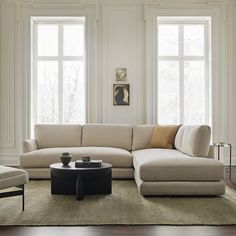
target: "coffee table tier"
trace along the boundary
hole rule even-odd
[[[112,194],[112,175],[111,164],[107,163],[103,163],[101,168],[76,168],[74,162],[72,162],[69,167],[65,167],[60,163],[55,163],[50,166],[51,170],[51,194],[66,195],[75,194],[77,200],[82,200],[86,194]]]

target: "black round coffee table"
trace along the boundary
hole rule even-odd
[[[61,163],[57,163],[50,165],[51,173],[51,194],[67,195],[71,194],[75,194],[77,200],[82,200],[86,194],[112,194],[112,165],[108,163],[102,163],[102,166],[97,168],[75,168],[75,162],[71,162],[68,167],[64,167]]]

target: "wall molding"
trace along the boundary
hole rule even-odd
[[[230,47],[228,47],[228,59],[229,57],[228,63],[229,61],[228,66],[227,68],[229,80],[228,87],[228,96],[229,110],[227,122],[228,124],[229,138],[229,142],[230,142],[236,147],[235,117],[236,117],[236,109],[235,105],[236,95],[235,91],[236,87],[236,80],[235,82],[236,74],[236,66],[235,68],[236,62],[236,47],[235,43],[236,37],[236,32],[234,31],[235,27],[236,15],[235,16],[236,8],[236,1],[235,3],[234,1],[235,5],[230,7],[228,11],[228,35],[229,33],[228,41],[228,45],[230,45]],[[234,127],[234,129],[231,128]]]
[[[140,79],[140,74],[138,73],[140,70],[139,63],[140,57],[137,52],[140,44],[138,41],[139,35],[138,24],[140,17],[137,4],[126,4],[122,6],[118,6],[117,4],[103,4],[103,75],[102,74],[103,80],[103,123],[114,123],[116,119],[119,120],[115,117],[120,115],[120,123],[127,123],[131,124],[140,123],[142,119],[141,114],[141,104],[140,97],[141,92]],[[130,106],[113,106],[112,95],[113,97],[112,84],[119,83],[115,79],[115,67],[126,67],[128,71],[127,81],[125,83],[130,83]],[[128,32],[124,31],[124,37],[128,34],[133,40],[128,39],[127,41],[123,42],[123,47],[128,50],[123,50],[124,61],[123,63],[120,59],[121,52],[115,48],[111,45],[115,28],[110,24],[113,24],[112,17],[118,12],[121,18],[129,17],[127,24],[132,24],[132,26]],[[117,59],[114,62],[114,56],[113,56],[116,51],[119,55]],[[130,59],[127,62],[127,56]],[[121,25],[117,25],[117,27],[121,27]],[[126,48],[129,44],[130,48]],[[123,115],[126,114],[126,117]]]
[[[14,148],[15,146],[15,86],[14,88],[15,74],[14,67],[11,66],[14,65],[15,52],[14,41],[15,36],[14,31],[15,24],[14,23],[14,11],[12,11],[13,1],[9,1],[8,3],[4,2],[1,3],[0,14],[0,36],[1,34],[0,49],[1,53],[0,58],[0,85],[0,115],[1,113],[0,122],[0,128],[1,132],[0,139],[0,148]],[[4,46],[8,44],[8,47]]]
[[[99,22],[99,12],[98,8],[99,8],[98,0],[84,0],[70,1],[72,0],[64,1],[53,1],[55,2],[48,1],[26,0],[18,0],[18,8],[25,8],[38,9],[42,9],[49,10],[47,9],[55,10],[55,8],[58,9],[66,9],[64,10],[76,9],[95,8],[96,8],[96,22]]]

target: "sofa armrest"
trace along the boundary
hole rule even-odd
[[[23,153],[25,153],[33,151],[38,149],[37,144],[35,139],[31,139],[29,140],[24,140],[23,143]]]
[[[214,146],[212,145],[210,145],[209,150],[207,155],[207,159],[208,158],[214,159]]]

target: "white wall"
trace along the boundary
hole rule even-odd
[[[213,13],[218,21],[217,31],[221,33],[220,38],[214,39],[218,44],[217,55],[214,55],[217,62],[218,72],[213,79],[214,96],[213,101],[213,112],[215,119],[213,140],[222,140],[233,144],[234,163],[236,164],[236,106],[234,102],[236,98],[236,14],[236,2],[232,0],[209,0],[210,4],[200,0],[152,0],[61,0],[0,0],[0,163],[9,164],[16,164],[18,155],[21,151],[22,140],[29,136],[30,72],[30,47],[29,16],[34,15],[86,15],[88,20],[88,36],[89,40],[88,63],[89,67],[88,74],[88,101],[89,111],[88,122],[119,123],[137,124],[155,122],[154,115],[155,108],[153,104],[154,98],[150,85],[153,81],[154,71],[149,66],[153,41],[149,36],[148,28],[151,24],[150,20],[152,12],[162,10],[166,12],[178,9],[199,9],[199,14],[204,9]],[[115,82],[115,71],[116,67],[126,67],[128,72],[128,82],[131,90],[130,106],[113,106],[112,95],[112,87]]]

